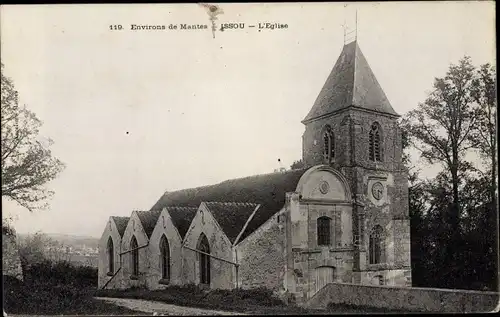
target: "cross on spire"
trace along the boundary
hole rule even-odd
[[[357,14],[357,10],[356,8],[355,15],[355,24],[354,29],[349,29],[348,22],[347,24],[345,18],[344,20],[344,24],[342,25],[344,30],[344,45],[345,45],[353,41],[357,41],[357,21],[358,23]],[[346,6],[348,5],[344,5],[344,8],[348,7]]]

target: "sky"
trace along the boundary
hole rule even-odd
[[[47,210],[31,213],[2,198],[2,214],[15,216],[14,227],[21,233],[47,232],[100,237],[110,216],[129,216],[133,210],[148,210],[167,191],[212,184],[229,179],[271,172],[279,166],[278,157],[286,168],[302,157],[302,135],[305,129],[301,122],[312,106],[343,47],[343,24],[354,30],[356,8],[358,44],[395,110],[402,115],[415,108],[432,88],[434,78],[443,76],[451,64],[468,54],[476,66],[487,62],[495,64],[495,2],[441,2],[222,4],[217,23],[245,23],[245,29],[211,33],[208,12],[198,4],[130,4],[2,6],[0,10],[1,59],[5,66],[5,74],[12,79],[21,99],[44,123],[40,135],[53,139],[52,154],[66,164],[66,169],[47,187],[56,192]],[[168,24],[208,24],[206,30],[168,30]],[[265,22],[287,24],[287,29],[259,30],[247,26]],[[167,30],[131,31],[130,24],[166,25]],[[110,25],[122,24],[123,31],[110,30]]]

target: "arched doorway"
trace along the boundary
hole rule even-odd
[[[335,274],[335,268],[330,266],[321,266],[316,268],[315,273],[315,293],[322,289],[324,287],[328,284],[334,282]]]
[[[199,268],[199,280],[200,284],[206,285],[210,285],[210,256],[207,254],[210,254],[210,249],[208,240],[206,236],[202,233],[200,236],[197,249],[202,252],[198,254]]]

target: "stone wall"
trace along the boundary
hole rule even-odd
[[[200,283],[199,253],[189,249],[197,249],[202,232],[207,237],[210,249],[210,254],[227,261],[235,262],[232,245],[207,208],[202,204],[194,218],[184,240],[183,244],[188,247],[183,249],[183,280],[186,285],[191,283],[198,284]],[[210,288],[215,289],[230,289],[234,288],[236,284],[235,275],[235,266],[231,264],[212,257],[210,260]]]
[[[122,283],[120,283],[121,288],[140,287],[147,287],[148,282],[151,278],[151,265],[150,260],[153,256],[149,247],[149,240],[135,211],[134,211],[131,216],[123,235],[121,248],[123,253],[124,252],[131,250],[131,243],[133,235],[136,238],[138,247],[143,247],[138,250],[139,258],[139,276],[132,276],[132,252],[130,252],[123,254],[121,259],[122,263],[121,276],[122,274]]]
[[[149,289],[161,289],[166,287],[169,285],[177,285],[182,284],[182,240],[166,209],[164,209],[161,214],[152,233],[150,238],[149,249],[151,253],[150,264],[150,270],[147,282]],[[162,236],[165,236],[168,242],[170,254],[170,280],[162,280],[162,267],[160,245]]]
[[[3,268],[3,275],[12,276],[17,278],[23,281],[23,276],[18,246],[17,245],[16,236],[14,232],[2,233],[2,246]]]
[[[237,245],[236,250],[237,257],[240,264],[238,275],[238,285],[243,288],[252,288],[264,286],[279,293],[285,290],[284,277],[286,268],[285,257],[286,247],[284,221],[281,213],[277,213],[258,229]]]
[[[316,294],[305,306],[313,308],[326,308],[328,304],[342,304],[398,310],[428,312],[490,312],[495,310],[499,301],[499,293],[462,290],[434,289],[435,288],[411,288],[388,286],[374,286],[350,284],[333,283],[328,285]]]
[[[120,267],[121,238],[114,222],[110,219],[99,241],[98,254],[98,288],[102,288],[105,284],[107,289],[120,288],[123,279],[122,276],[122,270],[119,271],[117,275],[113,279],[109,271],[108,240],[111,238],[113,242],[113,247],[114,273],[116,273]],[[112,279],[106,286],[106,283],[112,278]]]

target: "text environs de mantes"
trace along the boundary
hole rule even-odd
[[[130,27],[131,30],[165,30],[170,29],[189,30],[204,29],[208,29],[208,25],[204,24],[184,24],[156,25],[147,25],[131,24]]]

